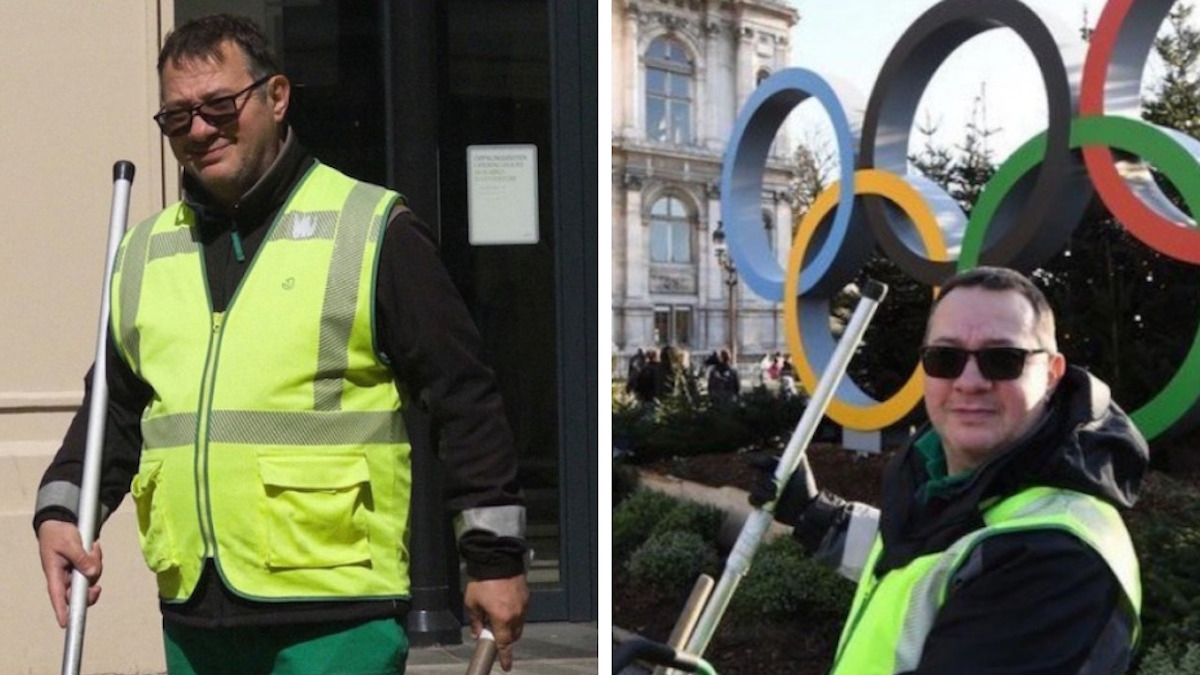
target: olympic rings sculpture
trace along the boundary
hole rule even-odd
[[[784,69],[763,81],[744,105],[732,134],[721,174],[721,215],[728,231],[729,250],[746,285],[761,298],[783,303],[787,343],[803,385],[813,390],[836,345],[828,331],[829,300],[853,279],[876,245],[908,275],[934,287],[954,273],[983,263],[1032,270],[1065,246],[1095,193],[1129,233],[1159,253],[1200,266],[1200,229],[1153,184],[1118,171],[1110,148],[1132,153],[1153,164],[1179,189],[1191,213],[1200,213],[1200,141],[1176,130],[1139,120],[1141,77],[1157,31],[1175,0],[1109,0],[1086,47],[1072,30],[1016,0],[944,0],[917,18],[896,43],[881,69],[859,125],[846,111],[860,109],[853,89],[803,68]],[[923,175],[907,173],[907,146],[920,97],[944,59],[972,37],[998,26],[1011,29],[1033,54],[1041,75],[1049,113],[1047,128],[1019,147],[996,169],[968,219],[951,196]],[[811,98],[820,103],[833,125],[839,163],[839,179],[820,194],[799,224],[785,269],[777,261],[761,231],[760,198],[767,155],[778,130],[794,107]],[[1158,394],[1131,415],[1147,438],[1155,437],[1200,414],[1200,337],[1197,333],[1178,371]],[[842,381],[828,410],[831,418],[850,429],[879,430],[902,419],[920,400],[924,375],[918,367],[899,391],[886,401],[876,401],[848,378]]]

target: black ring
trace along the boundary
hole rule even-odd
[[[1042,18],[1018,0],[944,0],[916,19],[900,38],[885,61],[869,100],[862,130],[859,166],[887,170],[902,176],[907,175],[907,148],[919,100],[936,71],[953,51],[978,34],[994,28],[1009,28],[1023,41],[1033,55],[1041,72],[1048,108],[1045,160],[1006,195],[997,212],[980,258],[983,264],[1000,264],[1030,270],[1062,248],[1075,226],[1063,227],[1063,223],[1078,223],[1093,192],[1080,154],[1069,150],[1070,123],[1078,108],[1078,81],[1082,74],[1083,50],[1066,65],[1060,43]],[[925,258],[913,227],[903,217],[889,213],[883,199],[864,195],[861,199],[875,237],[885,254],[912,277],[934,286],[955,273],[956,261],[933,262]],[[964,232],[945,232],[948,245],[956,246]]]

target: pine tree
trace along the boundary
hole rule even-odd
[[[969,215],[987,183],[995,173],[996,167],[989,143],[990,138],[1002,129],[995,127],[989,127],[987,122],[985,85],[981,83],[980,92],[973,101],[971,119],[966,123],[963,139],[952,147],[948,147],[935,141],[934,136],[938,130],[938,125],[932,122],[928,115],[923,123],[917,126],[917,130],[924,138],[922,149],[909,157],[910,163],[927,178],[941,186],[957,202],[964,212]]]
[[[1183,4],[1173,8],[1168,17],[1169,32],[1156,38],[1154,45],[1155,51],[1164,64],[1165,72],[1160,83],[1154,87],[1144,106],[1143,119],[1164,126],[1174,128],[1194,136],[1200,131],[1200,88],[1196,69],[1197,61],[1200,57],[1200,32],[1190,24],[1194,6]]]

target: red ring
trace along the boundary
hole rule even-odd
[[[1126,185],[1117,172],[1110,148],[1103,146],[1085,146],[1082,151],[1088,172],[1102,201],[1120,223],[1140,241],[1163,254],[1184,262],[1200,265],[1200,232],[1184,223],[1177,223],[1163,217],[1145,205]],[[1104,89],[1113,52],[1123,24],[1135,0],[1109,0],[1102,12],[1091,38],[1083,69],[1080,94],[1080,116],[1105,114]]]

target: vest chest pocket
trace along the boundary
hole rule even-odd
[[[158,461],[142,462],[137,475],[133,479],[130,490],[136,506],[139,542],[145,561],[150,569],[156,572],[163,572],[179,565],[168,517],[168,509],[162,497],[157,495],[157,491],[162,482],[162,463]]]
[[[275,569],[320,568],[370,564],[370,553],[366,511],[372,508],[369,469],[364,456],[259,456],[258,464],[265,494],[267,519],[266,566]]]

